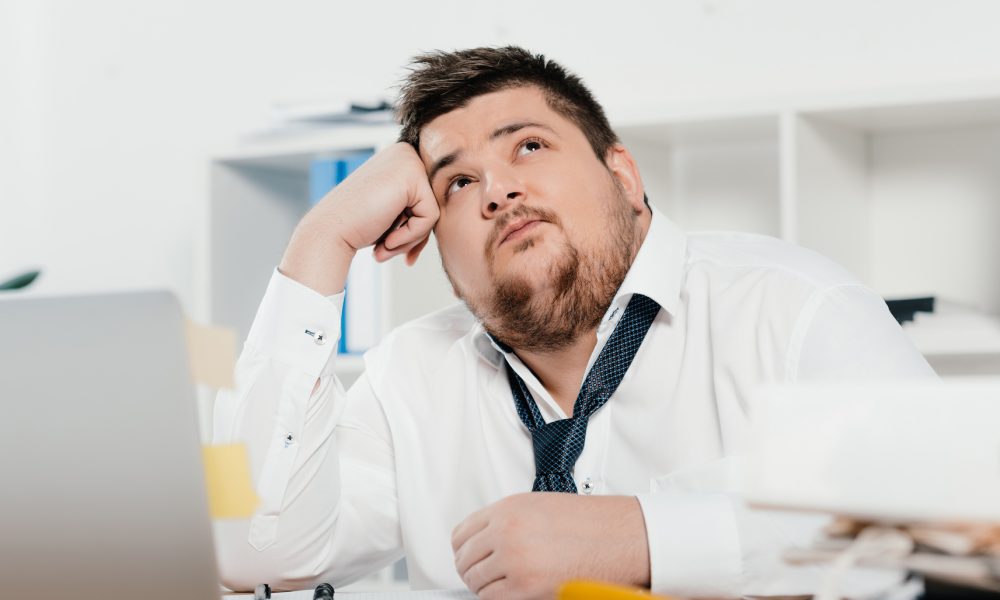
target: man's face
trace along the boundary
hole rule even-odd
[[[584,321],[554,323],[566,338],[598,322],[625,273],[637,246],[637,220],[643,209],[634,205],[635,191],[627,195],[620,182],[595,154],[580,128],[550,108],[542,92],[534,87],[518,87],[475,97],[465,106],[436,118],[421,129],[420,153],[441,209],[435,232],[444,265],[454,288],[492,333],[518,348],[515,330],[524,330],[525,320],[540,312],[544,321]],[[540,349],[560,347],[566,339],[544,341]],[[530,337],[550,336],[559,332],[534,331]]]

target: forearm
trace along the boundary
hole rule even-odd
[[[317,207],[304,218],[296,228],[279,265],[279,272],[326,297],[343,291],[350,265],[357,250],[350,246],[338,232],[338,227],[343,228],[337,216]]]
[[[650,572],[649,549],[645,522],[639,502],[634,496],[597,496],[582,499],[594,503],[594,513],[602,516],[603,525],[594,555],[596,564],[592,565],[596,570],[595,575],[603,575],[597,579],[639,587],[650,587]]]
[[[390,532],[399,529],[394,506],[376,506],[361,500],[368,496],[391,499],[394,495],[393,461],[386,427],[371,429],[383,420],[369,386],[358,386],[354,405],[370,409],[347,430],[336,434],[350,400],[333,375],[340,318],[340,304],[275,273],[236,369],[236,389],[221,392],[216,402],[214,443],[245,443],[251,462],[251,471],[260,503],[251,520],[218,522],[216,529],[221,574],[226,585],[243,590],[265,580],[279,587],[302,587],[321,575],[340,582],[361,575],[395,555],[398,546],[366,547],[367,529],[384,528]],[[328,331],[329,343],[319,344],[302,330],[307,327]],[[352,458],[344,468],[340,463],[343,457]],[[361,461],[365,476],[357,474]],[[391,533],[379,539],[394,539]]]
[[[295,371],[271,360],[249,345],[241,357],[237,372],[237,389],[220,393],[216,403],[215,443],[243,443],[248,449],[251,473],[259,503],[253,515],[247,520],[223,521],[216,526],[221,579],[232,589],[252,589],[254,584],[265,580],[280,590],[309,575],[301,570],[322,556],[322,544],[311,547],[309,541],[318,541],[316,536],[302,534],[316,530],[332,532],[335,522],[325,516],[337,514],[341,488],[332,436],[334,400],[330,395],[332,381],[328,378],[325,385],[311,398],[310,389],[313,375]],[[321,504],[330,507],[327,515],[316,513],[310,507]]]

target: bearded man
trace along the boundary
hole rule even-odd
[[[637,166],[583,82],[550,60],[513,47],[430,53],[416,58],[399,100],[400,143],[380,151],[303,217],[267,290],[238,365],[237,390],[219,395],[214,441],[247,443],[261,504],[250,522],[222,523],[217,533],[224,582],[238,590],[266,581],[279,588],[301,588],[323,581],[343,584],[406,555],[411,584],[417,588],[467,587],[482,598],[546,598],[568,579],[585,578],[649,587],[658,592],[697,596],[808,592],[809,581],[780,564],[780,549],[814,535],[816,519],[752,511],[739,500],[739,478],[748,435],[749,391],[763,382],[934,376],[887,311],[881,298],[845,271],[812,252],[757,235],[686,235],[647,202]],[[415,261],[432,233],[460,304],[400,326],[365,356],[365,372],[346,393],[334,376],[344,282],[353,255],[372,245],[379,261],[400,255]]]

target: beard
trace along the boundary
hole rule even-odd
[[[494,338],[515,349],[539,352],[551,352],[566,348],[582,335],[595,329],[601,321],[630,267],[641,241],[637,218],[617,183],[613,181],[603,217],[607,227],[606,233],[593,248],[581,248],[565,237],[561,240],[541,282],[533,282],[526,274],[515,272],[498,276],[495,270],[494,244],[497,236],[511,220],[519,218],[539,219],[562,229],[558,215],[544,208],[520,205],[498,218],[485,250],[492,289],[480,291],[462,290],[451,280],[456,293]],[[530,237],[516,242],[513,253],[524,252],[534,246],[534,238]]]

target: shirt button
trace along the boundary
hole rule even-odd
[[[587,477],[583,482],[582,486],[582,490],[584,495],[591,495],[593,491],[595,486],[591,478]]]
[[[318,345],[323,345],[326,341],[326,337],[325,332],[321,330],[313,331],[307,329],[305,332],[308,335],[314,338],[314,342]]]

